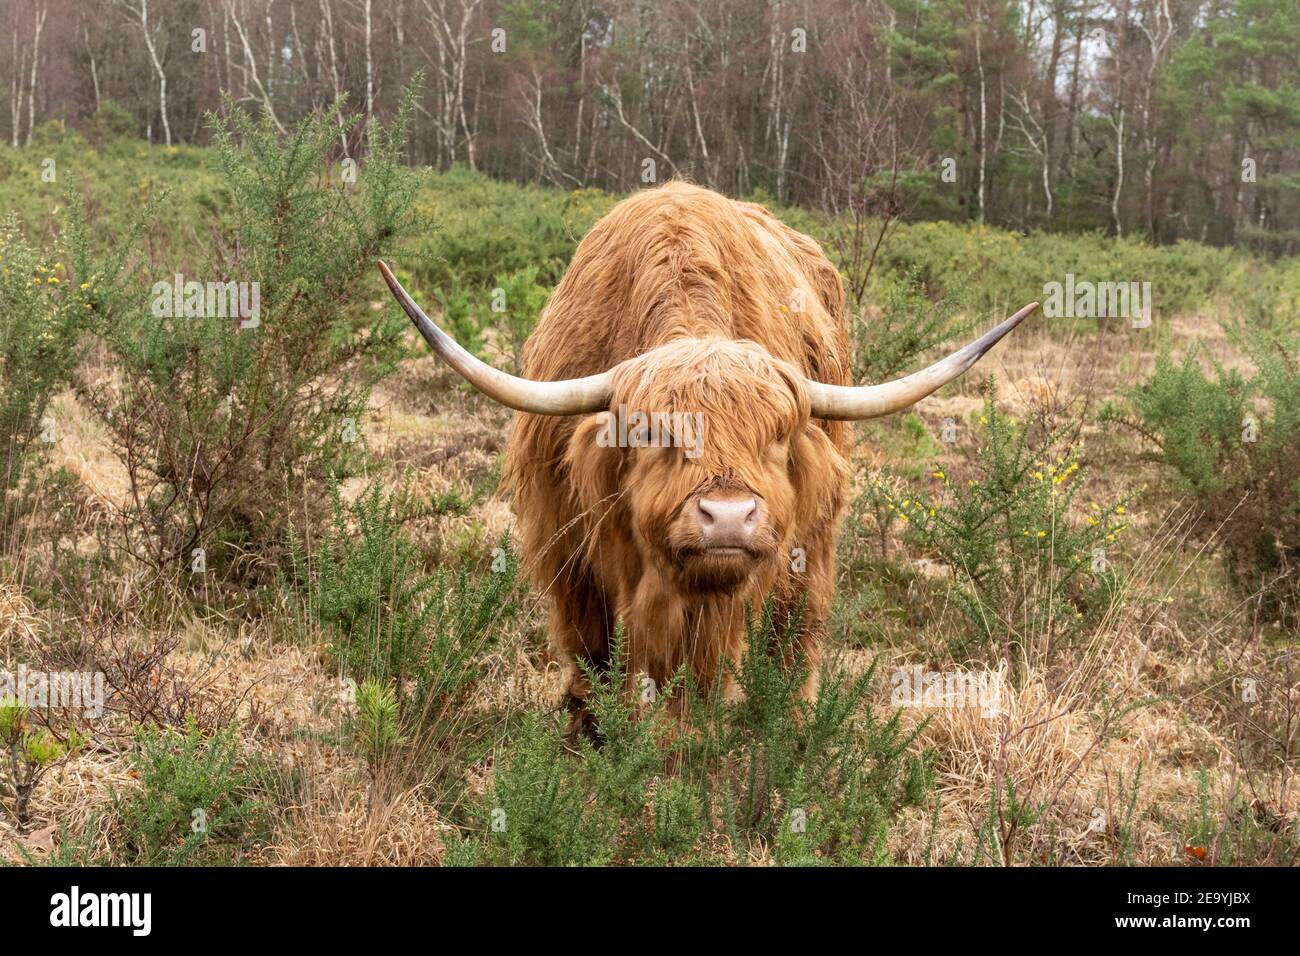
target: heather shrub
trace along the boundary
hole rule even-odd
[[[1230,334],[1252,360],[1254,372],[1243,372],[1213,361],[1208,375],[1196,350],[1177,360],[1166,350],[1149,379],[1127,395],[1125,402],[1108,405],[1102,417],[1135,430],[1163,466],[1170,491],[1191,495],[1200,507],[1195,530],[1204,539],[1213,539],[1222,554],[1230,576],[1243,593],[1256,596],[1258,607],[1271,619],[1293,622],[1300,620],[1300,359],[1300,337],[1289,331],[1292,316],[1257,315]]]
[[[594,690],[588,701],[600,727],[598,747],[583,739],[576,754],[567,749],[559,721],[532,713],[498,753],[492,789],[470,811],[472,829],[452,851],[451,860],[461,863],[555,865],[720,863],[719,846],[727,846],[727,858],[741,861],[770,852],[776,862],[791,865],[888,863],[887,839],[890,823],[905,806],[924,806],[931,797],[931,756],[908,753],[916,734],[903,731],[898,716],[879,716],[871,699],[875,666],[856,678],[827,673],[815,704],[799,703],[806,669],[784,664],[793,632],[780,633],[767,613],[751,625],[750,651],[734,676],[744,694],[730,702],[717,693],[703,700],[685,673],[637,704],[629,699],[620,641],[608,671],[589,673]],[[689,702],[685,724],[669,703],[676,696]],[[672,753],[666,766],[664,742]]]
[[[333,111],[316,112],[283,136],[269,123],[232,106],[225,118],[212,117],[217,162],[231,203],[230,225],[187,276],[162,275],[127,319],[103,330],[104,342],[120,374],[109,381],[85,382],[83,390],[112,434],[116,451],[130,477],[134,501],[120,521],[125,545],[138,558],[168,574],[215,571],[254,580],[268,576],[288,518],[310,521],[320,513],[326,476],[346,474],[358,461],[368,390],[393,368],[406,322],[395,309],[374,314],[363,308],[374,282],[373,260],[407,229],[415,177],[400,164],[406,112],[374,136],[374,147],[353,178],[328,163],[338,124]]]
[[[858,514],[872,512],[878,535],[898,532],[915,552],[951,571],[953,584],[945,593],[963,615],[965,626],[946,639],[954,658],[1007,654],[1013,645],[1034,646],[1049,652],[1079,640],[1108,608],[1122,580],[1113,553],[1126,526],[1126,505],[1079,501],[1082,487],[1078,450],[1063,446],[1053,434],[1040,435],[999,410],[991,388],[973,424],[976,443],[962,449],[965,461],[958,466],[934,469],[923,482],[876,479],[866,485]]]

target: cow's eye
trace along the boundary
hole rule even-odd
[[[684,453],[687,449],[669,444],[664,445],[653,445],[643,446],[633,450],[638,459],[653,464],[657,467],[665,467],[673,465],[682,459]]]

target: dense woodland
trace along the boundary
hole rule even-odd
[[[166,145],[209,141],[208,112],[223,110],[222,90],[286,128],[311,110],[343,97],[363,120],[339,130],[338,158],[364,157],[371,118],[393,115],[412,74],[423,72],[411,133],[411,161],[442,169],[461,164],[503,179],[621,190],[680,175],[724,191],[839,211],[983,222],[1021,230],[1082,231],[1247,245],[1270,254],[1300,249],[1300,5],[1293,0],[450,0],[2,0],[0,15],[11,41],[0,45],[0,122],[10,143],[23,146],[76,131],[92,141],[126,133]]]

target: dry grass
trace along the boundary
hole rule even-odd
[[[440,820],[435,808],[422,801],[414,788],[375,796],[367,783],[348,770],[326,774],[317,763],[302,803],[289,808],[263,857],[266,864],[290,866],[437,866],[443,859],[443,834],[451,828]]]
[[[65,390],[53,400],[51,414],[57,423],[59,439],[53,446],[51,465],[68,469],[77,479],[91,501],[102,507],[121,508],[127,504],[130,494],[130,480],[122,461],[110,451],[108,432],[93,414],[82,405],[71,390]]]
[[[34,607],[15,583],[0,580],[0,654],[6,667],[12,667],[19,647],[32,646],[36,640],[40,622]]]

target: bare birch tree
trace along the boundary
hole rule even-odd
[[[158,34],[160,26],[157,20],[151,27],[149,0],[116,0],[120,5],[138,24],[151,62],[158,80],[160,117],[164,134],[164,144],[169,147],[172,143],[171,129],[168,111],[167,90],[167,77],[158,50]]]

